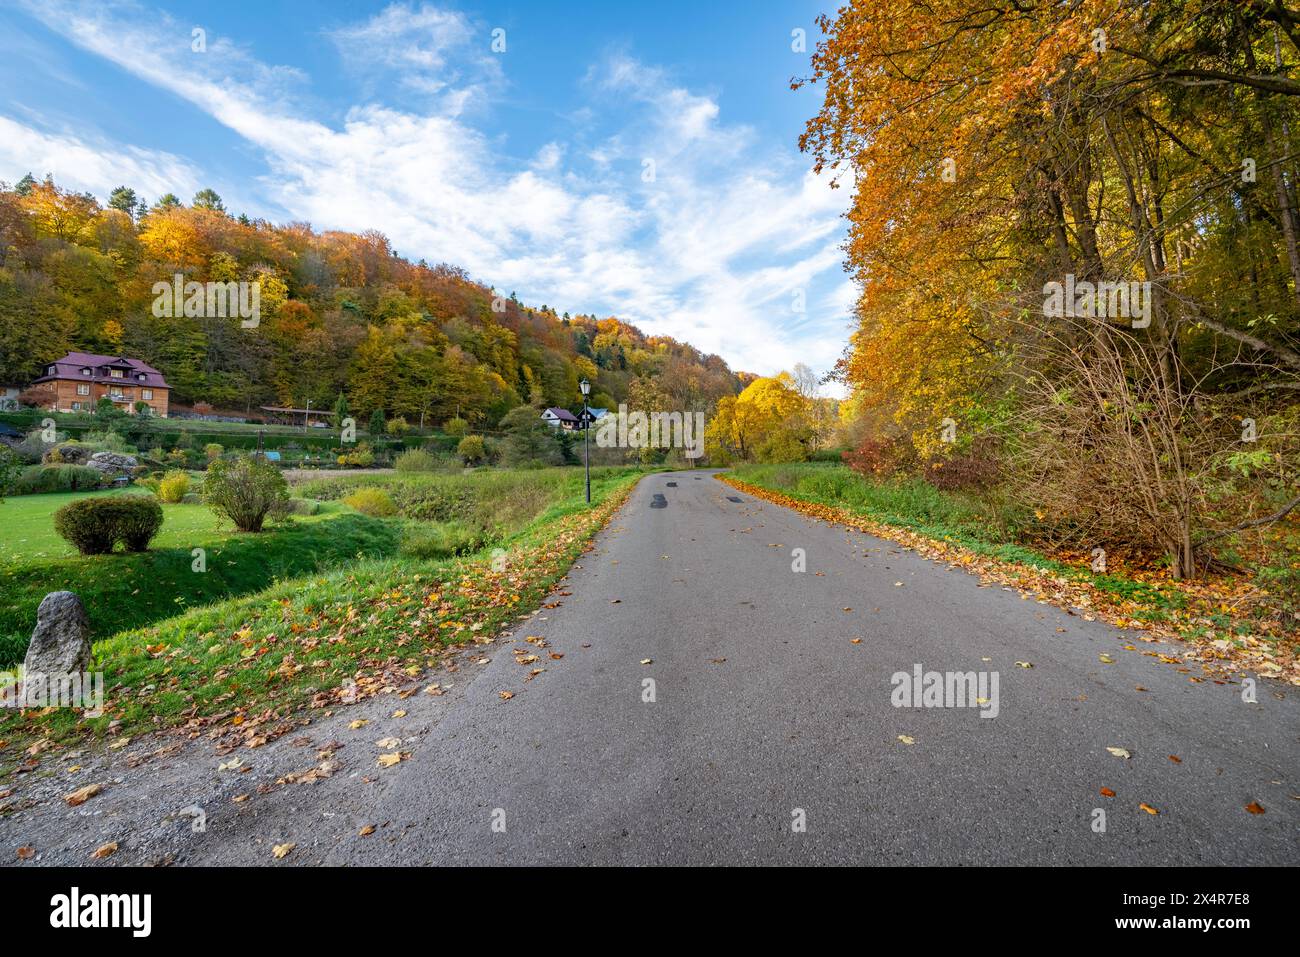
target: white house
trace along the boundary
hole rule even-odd
[[[549,425],[554,428],[560,428],[571,430],[579,426],[579,419],[566,409],[551,407],[544,410],[540,417]]]

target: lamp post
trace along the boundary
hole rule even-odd
[[[580,383],[580,387],[583,398],[583,408],[584,454],[586,503],[590,505],[591,499],[590,469],[589,454],[589,440],[590,418],[588,399],[590,391],[590,382],[584,378]]]

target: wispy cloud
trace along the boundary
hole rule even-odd
[[[363,48],[371,70],[412,77],[416,89],[439,97],[440,108],[421,111],[372,99],[352,106],[336,126],[311,117],[293,94],[307,80],[291,70],[260,63],[223,37],[209,39],[209,56],[187,59],[192,68],[176,69],[175,56],[189,55],[189,28],[133,8],[42,3],[31,14],[79,46],[186,100],[263,152],[267,168],[259,183],[265,215],[307,220],[322,228],[380,228],[408,256],[458,263],[486,282],[562,309],[620,315],[652,332],[676,336],[752,371],[772,372],[801,360],[825,368],[838,356],[842,332],[837,278],[843,196],[787,149],[764,148],[753,129],[725,122],[716,98],[675,85],[668,73],[623,54],[611,55],[585,70],[586,105],[573,116],[575,145],[593,116],[618,117],[614,130],[572,149],[552,141],[531,156],[511,156],[499,137],[475,126],[461,106],[499,93],[504,79],[482,60],[486,37],[461,14],[429,6],[389,6],[375,17],[330,33],[346,57]],[[76,155],[86,157],[81,181],[126,182],[122,171],[98,168],[90,155],[105,146],[87,142]],[[173,173],[194,180],[193,170],[175,158],[140,156],[153,180]],[[39,142],[40,134],[27,129],[25,143]],[[801,288],[807,311],[796,308]]]

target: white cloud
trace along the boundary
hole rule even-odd
[[[431,115],[376,102],[351,107],[338,127],[304,116],[290,94],[300,75],[261,64],[218,38],[214,42],[228,55],[187,60],[191,68],[176,69],[175,57],[189,55],[187,28],[111,8],[46,4],[31,13],[79,45],[198,107],[263,151],[268,169],[260,184],[266,215],[310,221],[319,228],[381,229],[406,256],[459,264],[486,282],[563,310],[616,314],[655,334],[668,334],[725,357],[735,367],[768,374],[801,360],[824,370],[839,356],[845,314],[833,315],[845,299],[837,295],[843,191],[833,191],[788,149],[765,146],[752,128],[724,123],[716,99],[673,85],[666,73],[619,54],[590,68],[583,87],[591,101],[572,114],[583,130],[595,115],[618,118],[617,131],[569,150],[551,141],[531,157],[510,157],[500,138],[474,127],[461,107],[490,95],[475,51],[483,39],[463,16],[431,7],[390,6],[368,21],[331,34],[341,47],[362,47],[386,70],[418,74],[444,107]],[[795,313],[789,305],[795,288],[809,288],[808,313]],[[642,158],[655,159],[655,182],[642,182]],[[87,145],[77,161],[95,169],[95,145]],[[155,158],[155,179],[173,171]],[[176,160],[175,173],[194,179],[193,171]]]
[[[59,133],[40,131],[0,115],[0,170],[12,171],[14,182],[28,171],[40,179],[49,172],[61,187],[105,196],[118,185],[131,185],[148,197],[155,198],[169,191],[190,195],[198,189],[199,171],[182,159],[169,153],[121,146],[106,140],[90,140],[72,133]]]

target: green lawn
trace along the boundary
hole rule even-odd
[[[0,567],[7,568],[13,564],[35,560],[70,557],[76,554],[75,549],[56,534],[53,528],[53,516],[57,509],[70,502],[84,497],[126,494],[145,494],[139,487],[86,493],[53,493],[10,497],[0,504],[0,525],[5,534],[0,543]],[[219,530],[219,520],[204,505],[164,505],[165,517],[164,525],[154,543],[155,548],[179,547],[200,538],[207,539]]]
[[[140,490],[13,496],[0,503],[0,528],[6,529],[0,568],[0,668],[22,660],[41,598],[53,590],[74,590],[85,604],[95,637],[104,637],[120,629],[145,625],[193,607],[266,588],[276,581],[333,567],[355,560],[396,554],[402,530],[392,523],[359,515],[337,503],[324,503],[319,515],[294,517],[259,534],[239,533],[202,505],[164,505],[164,525],[147,552],[81,557],[53,531],[52,515],[61,505],[89,495],[145,494]],[[203,548],[206,571],[193,570],[195,548]]]
[[[583,502],[581,469],[565,468],[508,473],[482,472],[453,479],[463,492],[463,514],[498,519],[499,534],[473,554],[447,559],[425,559],[394,553],[264,583],[259,590],[176,613],[138,628],[123,620],[95,645],[96,666],[104,672],[108,699],[104,716],[90,719],[70,709],[0,713],[0,753],[8,770],[35,738],[66,742],[89,735],[103,736],[115,720],[114,737],[213,717],[233,732],[252,733],[258,722],[245,719],[271,710],[282,716],[309,703],[336,702],[347,682],[358,696],[372,694],[434,663],[450,644],[487,634],[537,605],[644,471],[632,468],[592,469],[593,505]],[[290,554],[322,547],[339,537],[349,521],[359,528],[387,528],[393,536],[419,519],[375,520],[345,510],[326,520],[242,543],[237,565],[287,548]],[[128,594],[129,601],[169,601],[181,569],[143,577]],[[109,588],[108,563],[130,556],[107,556],[88,585]],[[408,480],[413,489],[425,483],[437,488],[436,500],[447,490],[440,477]],[[325,532],[322,540],[293,542],[292,535]],[[504,548],[505,567],[495,567],[493,548]]]

